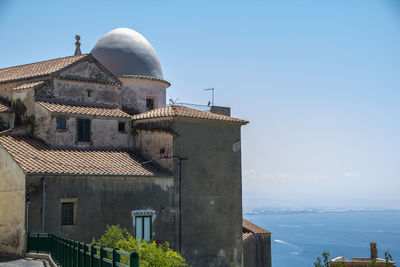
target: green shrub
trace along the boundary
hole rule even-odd
[[[140,267],[153,267],[158,266],[173,267],[188,266],[185,261],[185,260],[179,253],[174,251],[169,246],[168,241],[163,244],[156,244],[156,242],[142,242],[134,238],[126,229],[122,229],[119,225],[115,226],[107,226],[104,234],[97,241],[93,238],[92,242],[98,245],[112,248],[116,248],[122,251],[129,252],[135,252],[139,254]],[[121,256],[121,262],[125,264],[129,262],[127,258]]]

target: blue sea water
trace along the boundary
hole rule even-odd
[[[312,266],[318,256],[320,256],[324,250],[328,250],[333,258],[339,256],[344,256],[347,260],[351,257],[370,257],[369,243],[373,241],[377,243],[379,257],[384,258],[385,251],[389,251],[397,265],[400,265],[400,211],[344,211],[340,212],[318,211],[295,212],[291,211],[269,212],[270,211],[246,212],[242,215],[250,221],[270,231],[271,235],[272,267],[305,267]]]

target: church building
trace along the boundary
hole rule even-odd
[[[246,120],[231,117],[229,113],[206,112],[179,105],[166,105],[166,91],[170,84],[164,77],[158,57],[152,46],[141,34],[126,28],[118,28],[101,37],[89,54],[81,54],[79,36],[76,36],[75,55],[0,69],[0,257],[24,256],[27,232],[40,232],[56,234],[87,242],[102,235],[107,225],[120,225],[142,240],[168,241],[173,249],[181,253],[190,266],[271,266],[270,233],[242,218],[241,140],[241,127],[247,124]],[[26,204],[27,195],[31,203]]]

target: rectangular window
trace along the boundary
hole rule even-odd
[[[78,142],[90,142],[90,135],[91,125],[91,121],[87,119],[78,119],[77,122],[77,126]]]
[[[74,203],[72,202],[63,202],[65,203],[61,203],[61,224],[64,225],[73,225],[74,223]]]
[[[146,98],[146,111],[148,111],[154,109],[154,98]]]
[[[66,128],[66,119],[64,118],[56,118],[57,128],[57,130],[65,130]]]
[[[151,240],[152,224],[151,216],[135,216],[135,237],[141,241],[149,241]]]
[[[118,131],[121,132],[125,132],[125,122],[119,122],[118,125]]]

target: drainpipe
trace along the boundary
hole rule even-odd
[[[182,253],[182,162],[183,160],[187,160],[189,158],[186,158],[178,156],[172,156],[178,158],[179,162],[179,252]]]
[[[46,207],[46,189],[47,177],[46,175],[44,179],[43,177],[42,186],[42,227],[41,232],[44,233],[45,233],[45,225]]]

